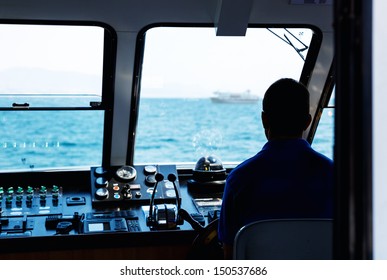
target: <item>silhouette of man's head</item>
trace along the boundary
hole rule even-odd
[[[305,86],[295,80],[286,78],[287,79],[281,79],[272,84],[267,90],[264,96],[262,107],[263,107],[262,118],[263,123],[267,136],[272,138],[275,137],[285,138],[294,137],[300,137],[305,129],[309,126],[311,118],[309,112],[309,92]]]

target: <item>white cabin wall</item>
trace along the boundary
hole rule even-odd
[[[385,13],[387,10],[387,2],[384,0],[374,0],[373,13],[373,105],[373,196],[373,245],[374,259],[387,259],[387,244],[386,240],[387,232],[387,189],[386,185],[387,179],[387,174],[386,170],[387,166],[387,127],[385,122],[387,118],[387,93],[387,80],[385,75],[386,71],[387,59],[386,51],[387,47],[387,28],[386,30],[387,19]]]
[[[126,31],[137,32],[147,25],[157,23],[214,23],[222,0],[144,0],[140,1],[136,0],[63,0],[0,0],[0,19],[41,20],[57,20],[96,21],[103,22],[110,25],[117,31]],[[248,23],[273,23],[280,24],[305,23],[317,26],[323,31],[332,31],[332,5],[307,4],[301,5],[290,5],[288,0],[253,0]]]

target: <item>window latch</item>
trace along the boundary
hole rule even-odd
[[[102,102],[95,101],[91,101],[90,103],[90,107],[94,108],[98,108],[102,106]]]
[[[18,109],[22,109],[26,108],[28,109],[30,105],[28,104],[30,103],[14,103],[13,102],[12,107]]]

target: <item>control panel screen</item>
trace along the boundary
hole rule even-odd
[[[110,225],[107,223],[89,223],[88,226],[88,231],[91,232],[98,232],[110,230]]]

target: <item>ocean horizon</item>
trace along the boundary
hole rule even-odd
[[[202,156],[211,154],[217,156],[225,163],[229,162],[238,163],[256,154],[266,142],[266,140],[260,118],[261,106],[260,102],[253,104],[216,104],[211,102],[210,98],[141,98],[135,145],[134,163],[170,163],[195,162]],[[103,133],[103,111],[29,111],[0,111],[0,123],[2,130],[0,141],[0,170],[9,170],[85,166],[99,166],[102,161]],[[329,109],[321,118],[318,130],[312,144],[313,148],[333,159],[333,136],[334,114],[333,109]],[[74,98],[65,97],[48,98],[44,96],[33,96],[34,103],[52,107],[81,106],[89,107],[90,94]],[[25,102],[24,96],[0,96],[0,107],[8,107],[14,102],[18,103]]]

